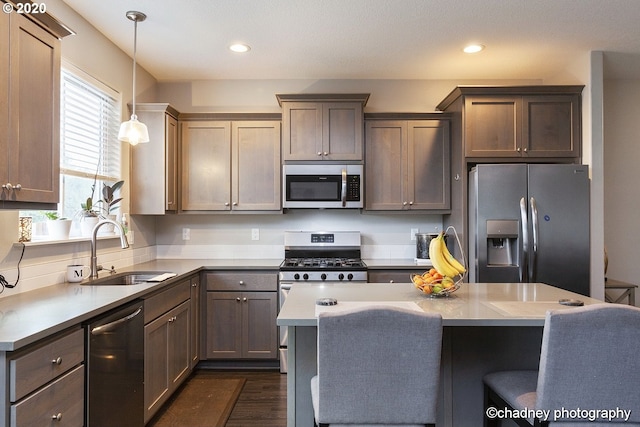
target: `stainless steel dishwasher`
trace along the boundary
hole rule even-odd
[[[143,427],[144,423],[144,328],[143,301],[137,301],[118,308],[92,321],[86,327],[87,356],[86,413],[86,427]]]

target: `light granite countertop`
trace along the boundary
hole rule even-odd
[[[543,326],[546,312],[551,309],[573,308],[559,303],[559,299],[578,299],[587,304],[603,303],[598,300],[540,283],[462,283],[459,290],[447,297],[431,297],[419,291],[410,283],[335,283],[314,284],[310,283],[294,283],[278,316],[277,324],[283,326],[316,326],[318,311],[345,309],[383,304],[389,304],[431,312],[436,312],[442,314],[444,326]],[[318,298],[334,298],[338,301],[337,305],[330,307],[319,307],[315,303]]]
[[[77,325],[128,302],[151,294],[188,276],[203,270],[229,269],[240,270],[272,270],[276,272],[282,260],[278,259],[233,260],[207,259],[186,260],[180,259],[161,259],[134,265],[117,272],[139,271],[175,272],[178,276],[163,282],[121,286],[91,286],[91,279],[78,283],[64,283],[5,297],[0,299],[0,351],[13,351],[72,326]],[[99,278],[108,276],[108,272],[102,271]]]

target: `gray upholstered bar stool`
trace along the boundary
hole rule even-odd
[[[442,337],[442,319],[440,315],[387,306],[376,306],[367,308],[324,313],[320,313],[318,320],[318,375],[311,380],[312,400],[316,423],[321,426],[426,426],[435,426],[437,400],[439,384]]]
[[[485,390],[485,426],[499,426],[498,418],[488,419],[486,409],[492,407],[500,409],[507,408],[550,411],[551,426],[565,427],[574,426],[640,426],[640,308],[623,305],[597,304],[581,307],[552,310],[547,313],[544,327],[539,367],[539,371],[508,371],[491,373],[484,376]],[[592,422],[587,417],[602,409],[610,410],[631,411],[628,419],[624,423],[626,415],[620,412],[615,424],[599,419]],[[518,426],[547,425],[544,420],[531,417],[525,419],[513,417]]]

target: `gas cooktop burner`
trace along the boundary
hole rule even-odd
[[[366,266],[362,260],[353,258],[333,258],[320,257],[316,258],[286,258],[281,266],[287,268],[303,269],[326,268],[342,268],[346,269],[355,268],[366,268]]]

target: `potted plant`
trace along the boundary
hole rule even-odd
[[[69,238],[69,234],[72,222],[72,220],[64,217],[60,217],[57,212],[48,211],[43,213],[47,218],[47,229],[49,237],[54,240],[65,240]]]
[[[90,236],[92,231],[94,227],[99,221],[99,216],[93,202],[93,198],[89,197],[85,202],[81,203],[81,209],[78,214],[80,217],[80,227],[82,236]]]
[[[120,190],[125,181],[121,180],[110,186],[106,184],[103,184],[102,191],[102,199],[96,203],[100,209],[100,216],[111,220],[116,221],[117,216],[113,213],[122,199],[122,197],[116,197],[116,193]],[[108,234],[114,232],[114,228],[112,224],[107,224],[103,226],[104,232]]]
[[[118,204],[122,199],[122,197],[116,197],[116,192],[120,190],[125,181],[121,180],[110,186],[104,183],[102,190],[102,199],[96,204],[100,204],[100,208],[104,216],[111,219],[115,219],[115,215],[111,212],[116,209]]]

